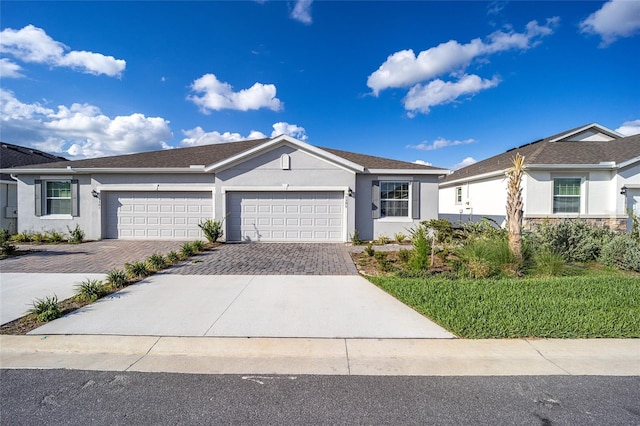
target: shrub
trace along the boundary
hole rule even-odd
[[[352,244],[352,245],[357,246],[362,244],[364,242],[360,239],[359,234],[359,233],[357,229],[355,229],[350,239]]]
[[[184,259],[192,256],[195,254],[195,248],[194,248],[192,243],[190,242],[186,242],[181,246],[180,251],[180,253]]]
[[[472,240],[456,250],[456,254],[461,262],[459,272],[463,276],[467,275],[476,278],[485,278],[500,275],[504,275],[511,276],[517,273],[518,263],[509,249],[507,240],[503,238],[493,238],[491,239],[482,239]]]
[[[38,244],[44,243],[49,241],[49,239],[46,233],[37,232],[33,234],[32,234],[31,238],[33,242],[37,243]]]
[[[69,243],[74,244],[78,244],[83,242],[85,237],[85,235],[84,231],[80,228],[79,224],[76,224],[74,229],[71,229],[71,228],[67,226],[70,236],[68,240]]]
[[[125,286],[127,283],[127,279],[125,271],[115,269],[108,272],[106,279],[109,284],[114,288],[119,288]]]
[[[613,238],[613,232],[606,229],[593,227],[583,220],[565,220],[554,224],[544,223],[536,229],[536,237],[540,245],[547,248],[556,253],[561,255],[567,262],[587,262],[596,260],[599,256],[601,247]]]
[[[388,252],[385,252],[379,251],[374,253],[374,257],[376,260],[381,270],[388,272],[392,271],[394,268],[392,262],[388,260]]]
[[[167,254],[166,259],[169,264],[174,264],[180,261],[180,256],[177,252],[173,251],[171,251]]]
[[[49,241],[53,243],[59,243],[64,241],[65,239],[63,234],[59,232],[55,231],[51,231],[49,234]]]
[[[197,253],[204,251],[205,247],[204,242],[200,240],[196,240],[196,241],[191,242],[192,246]]]
[[[105,288],[100,280],[90,280],[88,279],[76,286],[76,293],[75,300],[82,302],[93,302],[107,293]]]
[[[223,237],[223,231],[222,227],[224,220],[219,221],[212,219],[207,219],[200,222],[198,225],[202,230],[207,240],[212,243],[216,242],[218,239]]]
[[[404,242],[406,240],[406,236],[404,233],[400,232],[398,233],[396,233],[394,237],[396,242],[400,244]]]
[[[166,265],[165,257],[160,254],[152,254],[152,255],[148,257],[146,262],[150,269],[157,271],[163,269]]]
[[[508,234],[507,230],[503,228],[494,220],[484,216],[479,222],[467,222],[462,225],[462,233],[465,238],[469,240],[483,239],[488,240],[507,238]]]
[[[391,241],[391,239],[385,235],[383,234],[382,234],[378,236],[378,241],[381,245],[385,245],[390,243]]]
[[[640,272],[640,240],[636,239],[632,234],[623,234],[615,237],[601,248],[600,260],[603,264],[624,270]]]
[[[26,231],[22,231],[22,232],[16,234],[12,236],[12,240],[19,243],[23,243],[30,242],[31,240],[31,235],[30,233]]]
[[[136,278],[141,277],[145,277],[151,274],[146,263],[144,262],[139,261],[131,263],[125,263],[125,270],[130,277]]]
[[[406,249],[400,249],[398,253],[398,260],[404,263],[407,263],[410,257],[410,251]]]
[[[59,305],[57,296],[55,295],[40,299],[36,299],[33,303],[33,307],[27,313],[35,315],[39,322],[48,322],[62,316],[62,312]]]
[[[437,242],[442,242],[451,241],[454,235],[454,231],[452,223],[446,219],[434,219],[422,222],[426,229],[430,231],[436,238]]]
[[[431,240],[426,238],[425,233],[426,232],[424,228],[418,228],[413,237],[413,248],[408,263],[409,268],[413,271],[427,270],[430,264],[431,244]]]
[[[0,254],[5,255],[10,255],[15,253],[17,249],[16,246],[11,243],[10,233],[8,229],[0,229]]]
[[[364,251],[367,255],[372,256],[374,256],[375,252],[371,244],[368,244],[364,249]]]

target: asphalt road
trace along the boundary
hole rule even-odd
[[[1,425],[119,425],[282,424],[308,425],[325,424],[352,424],[525,425],[640,425],[640,377],[562,376],[496,377],[382,377],[360,376],[227,376],[156,373],[134,373],[60,370],[1,370],[0,375],[1,385],[0,414]]]

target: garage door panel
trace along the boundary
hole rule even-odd
[[[280,192],[253,193],[247,192],[227,192],[227,211],[231,213],[227,223],[228,241],[343,241],[343,207],[344,203],[343,192]],[[316,232],[316,227],[322,227],[321,232]]]
[[[204,238],[198,225],[203,219],[212,218],[213,204],[210,192],[107,192],[105,214],[105,238],[156,239],[189,239]]]

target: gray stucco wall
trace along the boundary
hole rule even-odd
[[[422,221],[438,218],[438,177],[434,175],[358,175],[355,195],[356,203],[356,218],[355,227],[358,231],[359,237],[364,240],[372,240],[384,235],[393,239],[395,234],[400,232],[408,235],[409,230]],[[375,180],[420,181],[420,219],[390,218],[372,219],[372,182]]]
[[[12,213],[17,207],[17,183],[13,182],[13,183],[2,181],[0,184],[0,228],[4,229],[8,229],[11,233],[15,233],[17,229],[17,220]]]

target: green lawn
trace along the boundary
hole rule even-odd
[[[464,279],[454,280],[434,278],[414,279],[391,277],[370,277],[371,281],[401,301],[417,310],[458,336],[468,338],[510,338],[533,337],[556,338],[598,338],[611,337],[640,338],[640,278],[623,276],[615,272],[597,272],[590,275],[546,278],[523,278],[492,280],[480,280]]]

